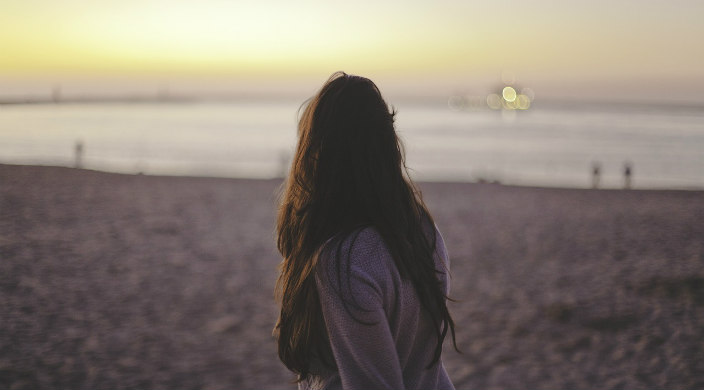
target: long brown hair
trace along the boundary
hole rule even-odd
[[[443,270],[436,270],[433,255],[436,244],[432,218],[407,174],[402,146],[394,128],[395,111],[390,111],[377,86],[369,79],[338,72],[332,75],[315,97],[308,102],[298,123],[298,143],[288,178],[284,183],[277,223],[277,245],[283,259],[276,288],[277,297],[281,303],[281,312],[273,333],[278,339],[278,354],[283,363],[302,380],[308,377],[312,359],[316,357],[323,361],[330,361],[331,357],[315,281],[317,253],[326,243],[337,242],[365,227],[374,227],[386,243],[402,278],[412,282],[422,306],[433,322],[437,344],[430,366],[439,360],[443,341],[449,329],[455,342],[454,324],[445,302],[446,298],[438,277]]]

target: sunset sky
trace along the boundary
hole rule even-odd
[[[64,93],[145,93],[162,88],[185,93],[240,93],[247,89],[267,93],[310,93],[336,69],[367,76],[395,94],[443,96],[454,93],[481,93],[501,81],[501,74],[513,74],[519,84],[532,87],[538,96],[622,100],[659,100],[704,103],[704,22],[704,1],[693,0],[589,1],[540,0],[532,1],[393,1],[363,0],[351,2],[327,1],[137,0],[0,0],[0,96],[46,93],[59,84]]]

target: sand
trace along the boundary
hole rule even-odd
[[[0,165],[0,388],[17,389],[56,388],[87,389],[292,389],[291,376],[278,360],[271,330],[278,312],[272,295],[279,258],[274,245],[275,192],[281,181],[135,176],[62,168]],[[513,187],[490,184],[420,183],[425,198],[446,240],[452,263],[452,310],[457,326],[460,355],[446,346],[443,360],[457,389],[592,389],[704,388],[704,193],[692,191],[569,190]]]

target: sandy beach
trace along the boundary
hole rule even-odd
[[[120,175],[67,168],[0,165],[0,389],[293,389],[292,376],[278,360],[271,332],[277,313],[273,292],[279,258],[274,242],[275,198],[280,181]],[[457,389],[704,389],[704,192],[546,189],[482,184],[419,183],[420,189],[444,236],[452,262],[451,310],[457,324],[460,355],[446,345],[443,361]]]

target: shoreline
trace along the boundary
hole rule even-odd
[[[444,180],[445,179],[433,180],[416,180],[412,180],[420,186],[424,184],[460,184],[488,186],[497,186],[509,188],[526,188],[550,190],[599,191],[634,191],[657,192],[704,192],[704,186],[645,187],[628,188],[630,189],[612,187],[599,188],[581,187],[557,186],[529,184],[503,183],[499,181],[486,181],[482,180],[476,181]],[[0,162],[0,166],[24,168],[39,168],[83,171],[98,174],[145,177],[160,178],[172,178],[201,180],[226,180],[247,181],[280,182],[285,179],[281,177],[241,177],[198,175],[159,174],[143,173],[132,173],[111,171],[88,168],[78,168],[71,166],[46,164],[29,164]]]

